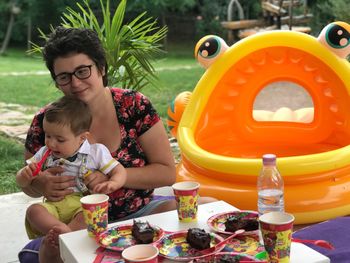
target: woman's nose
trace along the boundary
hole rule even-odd
[[[79,78],[74,75],[72,75],[71,80],[71,86],[76,87],[81,81]]]

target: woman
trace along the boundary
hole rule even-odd
[[[123,220],[148,214],[175,209],[175,200],[152,201],[154,188],[172,185],[175,181],[175,167],[173,158],[165,129],[158,115],[147,98],[138,92],[116,88],[107,88],[107,65],[103,48],[97,35],[94,31],[87,29],[68,28],[58,27],[49,37],[43,51],[44,60],[57,87],[66,95],[72,95],[87,103],[92,113],[93,119],[90,131],[89,143],[103,143],[115,158],[127,169],[127,179],[124,187],[110,194],[109,221]],[[63,171],[59,168],[54,168],[40,173],[33,181],[31,185],[22,189],[25,193],[33,197],[43,196],[52,201],[59,201],[66,195],[71,193],[70,187],[75,185],[73,178],[65,176],[53,176]],[[25,159],[30,158],[38,149],[44,145],[44,136],[42,125],[45,108],[43,108],[34,118],[27,135],[26,144]],[[44,238],[40,250],[40,262],[60,262],[58,249],[49,245],[51,241]],[[100,173],[94,173],[87,177],[85,182],[90,189],[102,181],[108,180]]]

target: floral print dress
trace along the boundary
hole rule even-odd
[[[148,99],[141,93],[130,90],[115,88],[110,88],[120,128],[121,138],[121,142],[120,146],[116,151],[111,153],[113,157],[117,159],[124,167],[141,167],[147,165],[147,159],[139,142],[138,138],[160,120],[159,116]],[[109,219],[111,222],[117,220],[135,212],[142,208],[152,200],[153,189],[143,190],[139,190],[125,188],[121,188],[113,193],[109,194]],[[28,151],[34,154],[44,145],[45,135],[43,129],[43,119],[46,108],[45,106],[36,114],[28,131],[25,146]]]

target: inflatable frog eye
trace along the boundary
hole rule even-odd
[[[197,43],[195,49],[195,57],[200,64],[202,66],[207,69],[218,57],[228,49],[228,47],[225,41],[221,38],[217,36],[213,35],[209,35],[200,39]]]
[[[346,58],[350,53],[350,25],[344,22],[342,22],[338,21],[330,24],[325,27],[321,32],[318,38],[319,41],[337,55],[342,58]]]

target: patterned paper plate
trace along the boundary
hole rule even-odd
[[[132,237],[132,228],[133,224],[128,224],[124,225],[119,225],[111,228],[107,230],[99,235],[96,240],[99,245],[108,249],[116,251],[121,251],[130,246],[137,244],[136,240]],[[160,228],[156,226],[152,225],[150,226],[155,230],[155,234],[153,242],[159,241],[164,235],[164,231]]]
[[[207,256],[199,259],[195,259],[189,263],[215,263],[220,261],[221,262],[236,262],[238,263],[244,260],[244,262],[261,262],[260,260],[256,259],[252,256],[244,254],[242,254],[234,252],[219,252],[219,253]]]
[[[227,243],[222,251],[223,252],[229,252],[242,253],[247,254],[251,256],[255,256],[258,253],[264,251],[264,247],[263,245],[259,243],[259,237],[256,235],[241,235],[243,236],[238,236],[234,238]]]
[[[184,261],[188,262],[188,261],[207,256],[200,254],[199,250],[192,248],[186,240],[187,230],[183,230],[185,231],[180,231],[169,234],[164,236],[157,244],[159,250],[159,254],[164,257],[176,261]],[[224,239],[222,237],[214,233],[209,233],[211,237],[211,241],[210,246],[212,247]],[[219,252],[224,247],[220,246],[213,253]]]
[[[233,232],[229,232],[225,230],[225,223],[227,219],[231,216],[235,216],[239,218],[245,219],[249,219],[254,218],[258,219],[258,213],[254,211],[250,211],[246,210],[244,211],[236,211],[226,212],[218,214],[212,216],[208,219],[207,223],[211,230],[221,234],[225,234],[229,235],[234,233]],[[257,231],[249,231],[245,232],[245,235],[248,235],[257,234]]]

